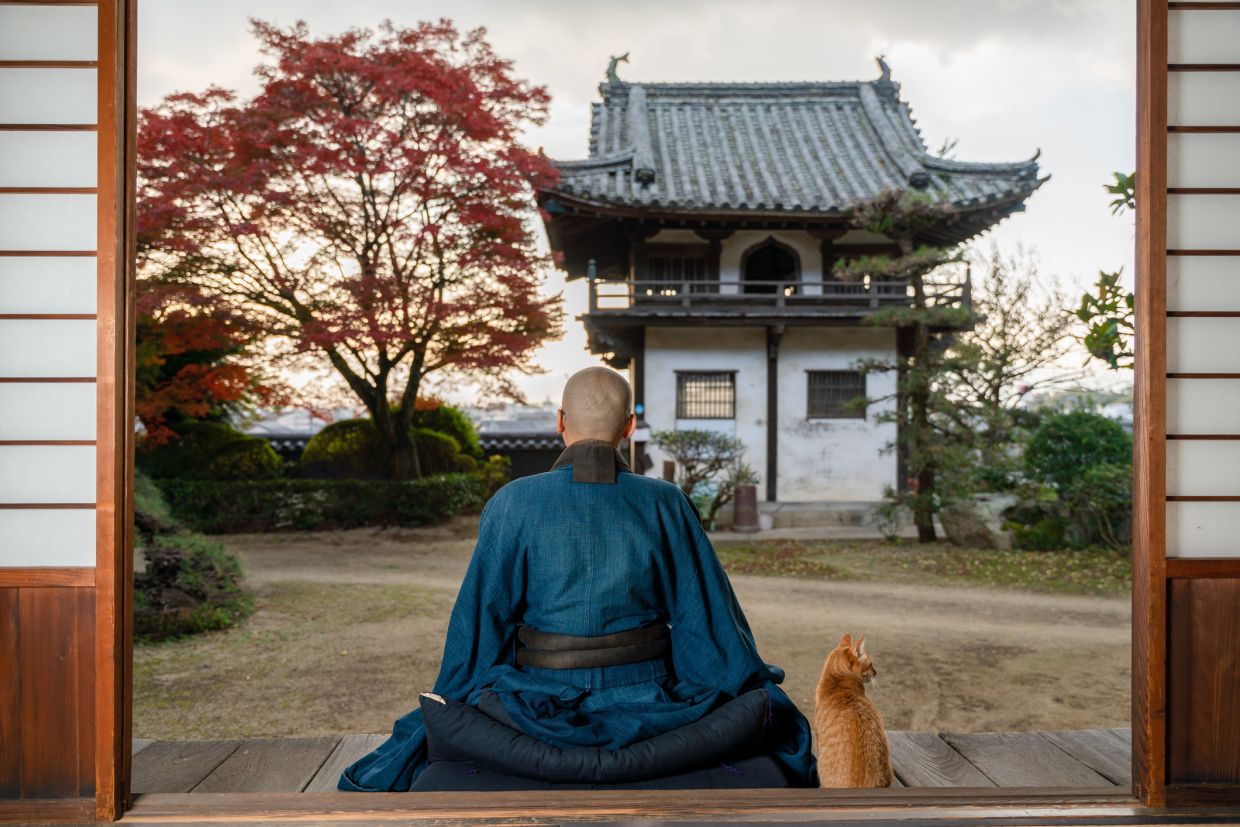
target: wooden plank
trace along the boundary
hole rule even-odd
[[[888,733],[893,769],[907,787],[994,787],[994,783],[934,733],[893,731]]]
[[[1168,736],[1167,781],[1171,784],[1240,784],[1240,634],[1240,579],[1172,580],[1168,605]]]
[[[620,790],[590,790],[487,793],[302,793],[153,795],[139,796],[124,823],[145,824],[182,823],[298,823],[367,824],[387,823],[458,824],[466,823],[555,824],[591,822],[686,821],[698,824],[743,821],[770,823],[845,821],[849,823],[900,821],[913,824],[982,823],[1038,824],[1057,818],[1063,823],[1133,823],[1137,809],[1131,796],[1109,786],[1103,790],[1083,789],[912,788],[896,790],[833,790],[823,789],[640,791]],[[1160,811],[1144,811],[1144,815],[1166,816]],[[1212,812],[1196,811],[1198,817]]]
[[[1231,578],[1240,578],[1240,558],[1172,558],[1167,561],[1166,576],[1170,579]]]
[[[1132,745],[1132,730],[1127,727],[1122,728],[1114,728],[1106,730],[1118,737],[1128,745]]]
[[[0,669],[0,744],[5,745],[0,751],[0,799],[13,799],[20,797],[22,782],[22,735],[20,698],[21,676],[19,658],[20,621],[19,604],[19,589],[0,588],[0,664],[6,664],[7,668]]]
[[[185,793],[191,790],[237,750],[242,742],[238,740],[214,740],[210,741],[157,741],[133,756],[132,775],[132,792],[136,794],[149,793]]]
[[[1072,756],[1117,785],[1124,787],[1131,787],[1131,744],[1112,730],[1095,729],[1093,730],[1051,731],[1039,733]]]
[[[280,792],[300,792],[321,768],[338,743],[338,737],[267,739],[246,741],[192,790],[197,793],[226,792],[248,792],[257,793]]]
[[[1095,787],[1111,785],[1109,781],[1035,732],[1004,732],[1000,733],[943,733],[941,738],[1000,787]]]
[[[79,646],[76,590],[67,588],[19,589],[19,610],[18,667],[21,673],[20,692],[20,724],[22,731],[22,794],[29,798],[77,798],[79,788],[78,658],[83,654]]]
[[[1142,344],[1134,350],[1134,407],[1132,680],[1134,791],[1147,806],[1162,805],[1165,779],[1165,722],[1166,616],[1165,612],[1166,516],[1166,318],[1168,101],[1167,96],[1168,11],[1167,0],[1137,0],[1137,122],[1135,199],[1140,206],[1136,211],[1135,322]]]
[[[371,752],[386,740],[390,736],[383,734],[356,734],[343,736],[326,761],[306,786],[304,792],[330,792],[336,790],[339,778],[344,769],[363,756]]]
[[[0,569],[0,587],[9,588],[71,587],[86,588],[93,587],[95,582],[95,571],[93,567],[17,567]]]
[[[132,755],[135,755],[156,742],[154,739],[132,738]]]

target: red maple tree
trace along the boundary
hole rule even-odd
[[[512,77],[510,63],[495,56],[481,29],[462,34],[445,21],[311,38],[304,22],[287,29],[251,21],[268,61],[256,69],[262,88],[248,101],[220,88],[169,97],[141,114],[139,136],[139,230],[148,252],[144,260],[163,280],[192,284],[219,298],[298,352],[321,353],[367,409],[384,441],[392,478],[420,476],[409,428],[423,379],[438,371],[464,373],[505,392],[516,393],[506,378],[514,370],[531,371],[534,348],[559,332],[563,317],[559,297],[542,295],[542,273],[548,262],[536,249],[531,220],[534,187],[549,184],[555,170],[544,156],[521,145],[518,134],[526,125],[544,122],[550,100],[545,90]]]
[[[142,279],[137,296],[136,413],[144,428],[143,446],[153,448],[177,437],[173,426],[186,419],[208,419],[255,404],[271,404],[282,400],[286,391],[255,368],[250,350],[261,334],[250,319],[193,286]]]

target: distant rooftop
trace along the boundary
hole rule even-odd
[[[1028,160],[1011,163],[973,163],[940,158],[929,152],[887,66],[880,58],[882,77],[873,81],[757,83],[628,83],[615,76],[598,87],[603,100],[593,105],[588,159],[554,162],[562,175],[553,192],[591,204],[708,213],[749,212],[833,215],[846,214],[853,204],[891,188],[922,190],[962,211],[991,208],[1014,210],[1046,179],[1038,176],[1037,152]]]

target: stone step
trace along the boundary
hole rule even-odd
[[[760,504],[759,512],[771,514],[774,528],[854,527],[872,527],[874,523],[874,509],[880,504],[875,502],[827,502],[793,503],[778,502]]]

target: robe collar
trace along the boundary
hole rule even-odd
[[[631,470],[628,463],[618,449],[609,441],[593,439],[585,439],[577,441],[565,448],[552,466],[551,471],[567,465],[572,465],[574,482],[607,483],[614,483],[620,469]]]

